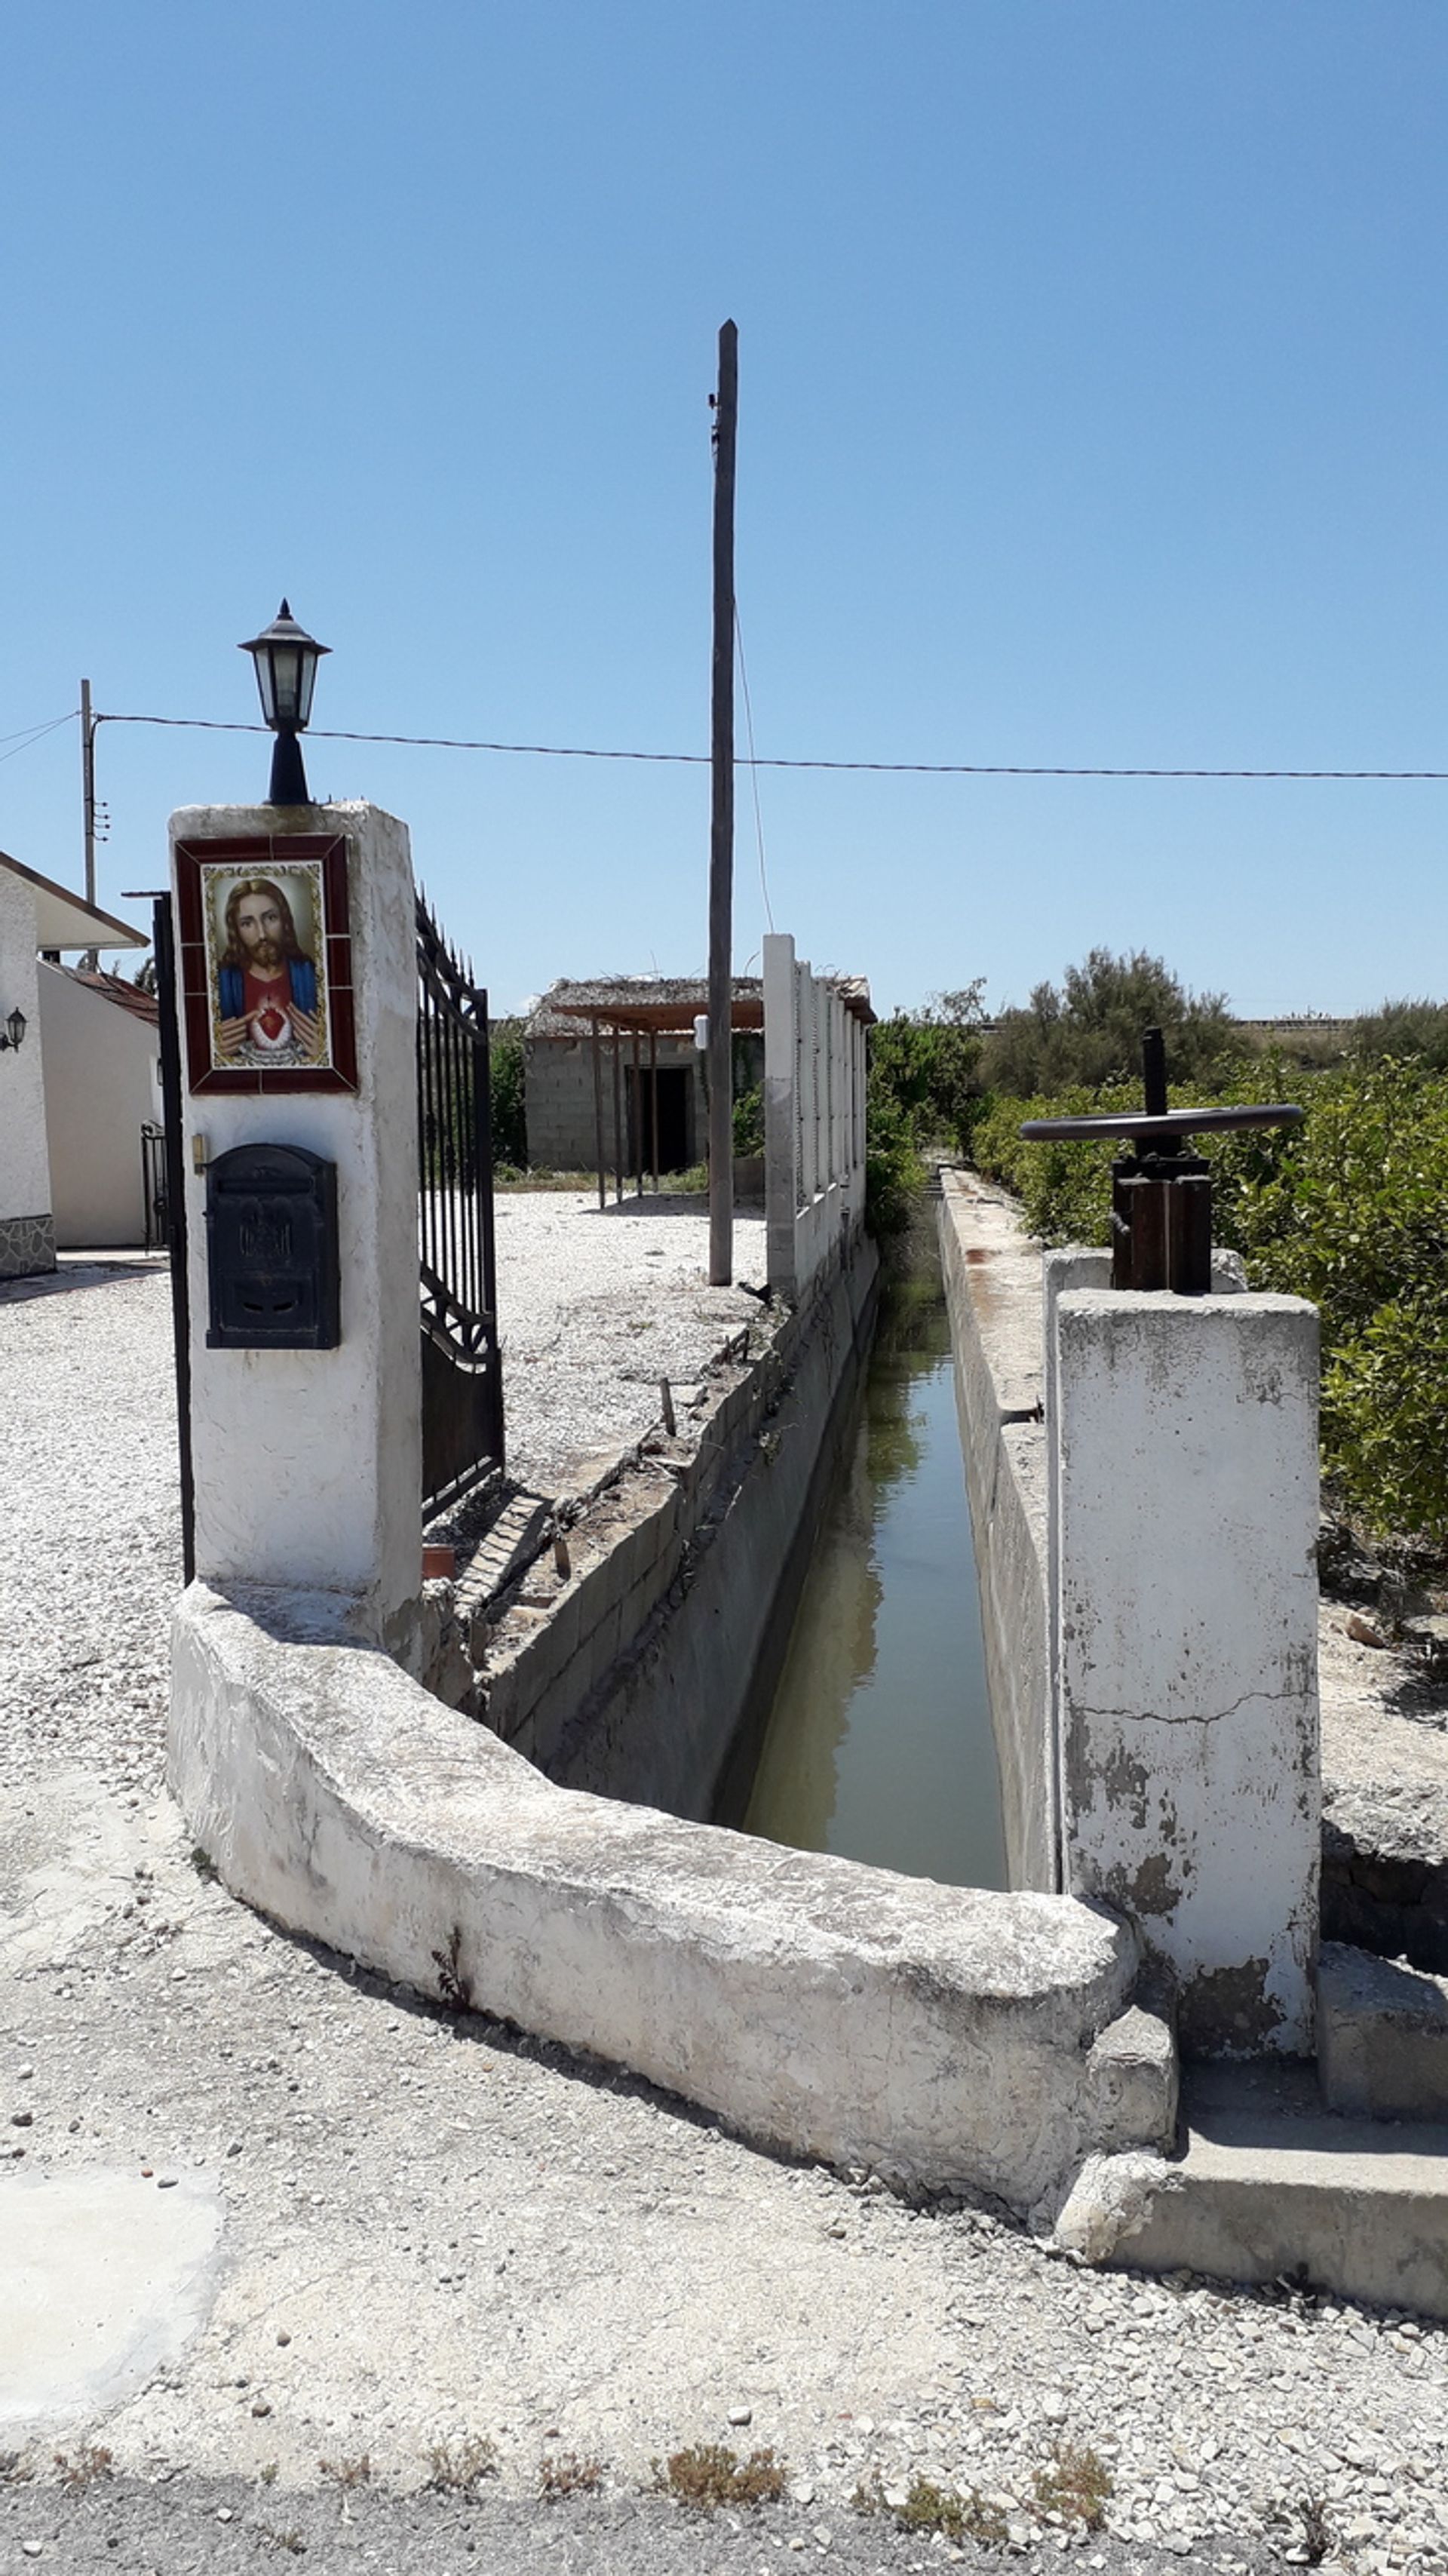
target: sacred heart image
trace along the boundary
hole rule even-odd
[[[342,834],[255,835],[177,842],[175,850],[179,973],[189,1088],[197,1092],[356,1091],[357,1079],[347,845]]]

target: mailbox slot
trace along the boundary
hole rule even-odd
[[[299,1147],[249,1143],[217,1156],[206,1168],[210,1348],[330,1349],[340,1342],[340,1286],[337,1229],[337,1165]]]

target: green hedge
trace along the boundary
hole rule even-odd
[[[1323,1468],[1345,1500],[1380,1536],[1422,1539],[1441,1551],[1448,1543],[1448,1076],[1425,1065],[1366,1059],[1318,1074],[1290,1071],[1269,1054],[1214,1095],[1237,1100],[1297,1099],[1308,1113],[1300,1128],[1199,1140],[1214,1166],[1214,1229],[1217,1242],[1243,1252],[1251,1285],[1310,1298],[1323,1315]],[[1122,1086],[1027,1101],[996,1098],[974,1127],[974,1160],[1022,1200],[1030,1229],[1049,1243],[1108,1240],[1110,1147],[1027,1143],[1018,1133],[1022,1119],[1139,1105],[1139,1088]]]

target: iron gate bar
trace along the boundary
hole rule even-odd
[[[154,897],[153,946],[156,961],[169,1259],[177,1404],[178,1460],[184,1582],[189,1585],[195,1578],[195,1514],[192,1446],[187,1229],[184,1184],[182,1077],[176,982],[176,962],[172,897],[168,891]]]
[[[418,977],[417,1062],[423,1382],[423,1519],[465,1498],[505,1458],[501,1360],[496,1323],[496,1271],[493,1214],[488,999],[467,965],[444,940],[419,894],[416,911]]]

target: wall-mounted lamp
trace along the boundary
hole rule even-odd
[[[320,644],[293,619],[286,598],[271,626],[239,648],[253,655],[264,721],[276,733],[268,801],[273,804],[300,805],[310,802],[299,738],[309,723],[318,660],[331,649]]]
[[[25,1036],[27,1025],[25,1015],[17,1007],[9,1014],[3,1031],[0,1031],[0,1051],[19,1048]]]

